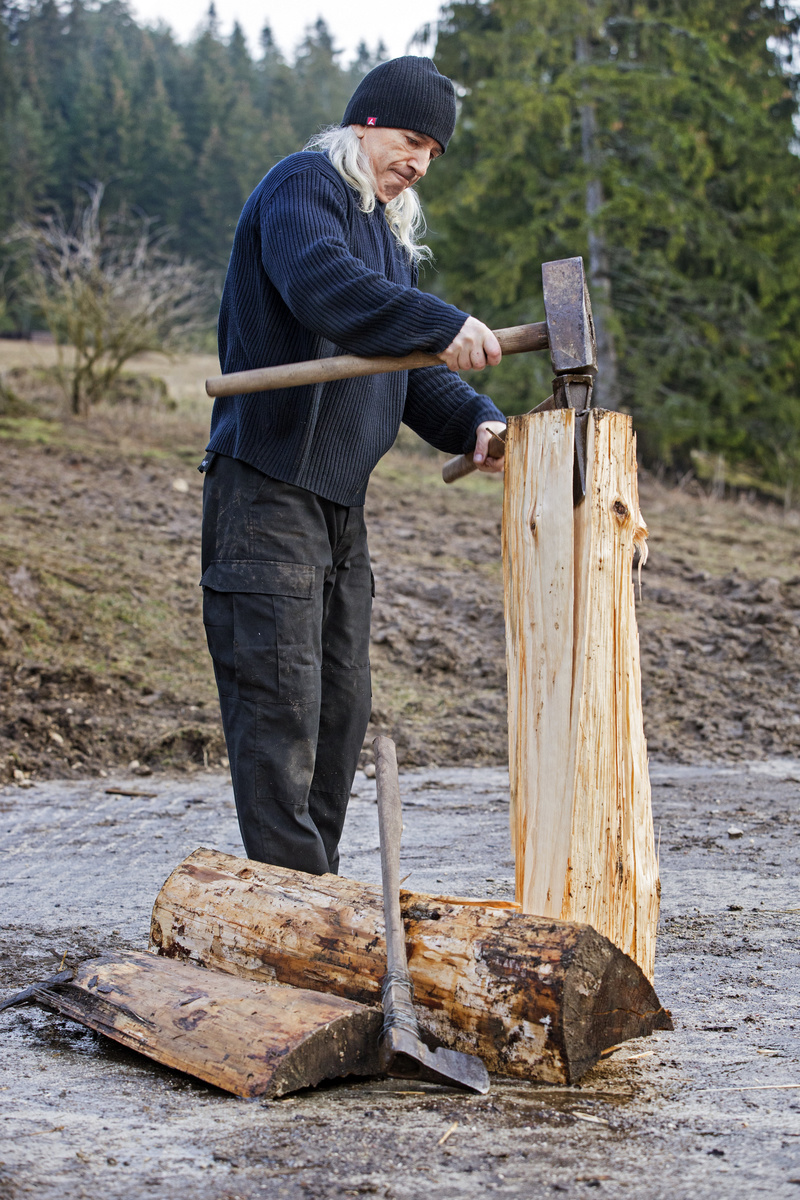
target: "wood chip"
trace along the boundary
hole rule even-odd
[[[437,1146],[443,1145],[451,1135],[458,1127],[459,1122],[455,1120],[437,1142]]]
[[[615,1046],[610,1046],[603,1050],[600,1056],[601,1060],[605,1059],[609,1057],[614,1053],[622,1047],[619,1045],[613,1045]]]
[[[125,797],[142,798],[156,798],[158,793],[139,791],[122,788],[112,788],[105,788],[105,794],[112,795],[117,795]]]
[[[716,1092],[760,1090],[783,1090],[800,1089],[800,1083],[789,1083],[791,1084],[761,1085],[744,1085],[697,1089],[698,1092]]]
[[[609,1122],[605,1119],[574,1111],[570,1114],[577,1119],[596,1124],[608,1126]]]

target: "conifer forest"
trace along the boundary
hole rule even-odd
[[[458,86],[461,117],[447,154],[420,184],[435,261],[422,283],[495,327],[542,319],[540,262],[581,253],[587,264],[600,335],[602,404],[633,412],[643,461],[675,478],[697,461],[721,461],[793,499],[800,484],[800,165],[797,117],[799,16],[786,5],[770,0],[468,0],[443,7],[439,25],[411,50],[429,53]],[[354,61],[346,62],[322,18],[309,29],[290,62],[280,53],[266,24],[255,56],[238,27],[223,37],[213,7],[191,44],[179,44],[167,25],[140,26],[122,0],[2,2],[0,52],[0,334],[20,336],[41,325],[41,315],[25,296],[23,260],[13,250],[13,229],[60,211],[67,219],[93,186],[103,185],[103,211],[141,213],[166,232],[173,252],[206,272],[215,302],[241,205],[265,172],[322,126],[338,122],[357,80],[386,54],[383,47],[362,45]],[[503,363],[491,379],[492,395],[508,413],[530,408],[531,363],[520,358]]]

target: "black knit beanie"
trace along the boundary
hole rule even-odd
[[[456,115],[454,87],[449,78],[440,74],[431,59],[425,57],[405,56],[379,64],[364,77],[348,103],[342,123],[343,127],[354,124],[406,129],[429,136],[438,142],[444,152],[454,131]]]

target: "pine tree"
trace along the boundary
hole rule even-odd
[[[295,103],[294,128],[300,146],[320,128],[340,121],[352,90],[350,74],[337,62],[342,52],[335,48],[333,38],[324,20],[320,18],[308,30],[298,50],[294,67]]]
[[[254,101],[257,90],[257,72],[248,52],[241,29],[236,25],[227,44],[212,39],[209,32],[193,47],[208,128],[196,163],[196,209],[198,218],[194,225],[195,238],[201,238],[205,248],[203,259],[223,271],[226,266],[237,220],[245,200],[270,165],[269,131]],[[189,248],[197,255],[199,247],[195,244]]]
[[[645,456],[686,466],[693,447],[753,462],[784,483],[800,474],[800,397],[793,367],[800,353],[800,315],[793,290],[800,257],[797,202],[800,162],[793,151],[796,84],[786,53],[797,38],[798,20],[779,3],[732,0],[498,0],[451,6],[439,34],[435,58],[465,89],[459,130],[449,152],[424,181],[435,247],[449,297],[488,321],[508,323],[540,317],[539,264],[546,259],[587,253],[590,227],[601,236],[608,258],[614,327],[620,359],[620,402],[633,411]],[[518,361],[501,368],[495,393],[510,409],[522,410],[546,393],[545,364]],[[581,151],[581,111],[590,105],[596,130],[591,162]],[[587,213],[587,184],[598,180],[603,201],[591,219]]]
[[[298,149],[298,140],[293,123],[295,104],[294,72],[284,59],[274,39],[270,25],[265,25],[261,32],[260,43],[262,55],[256,66],[257,70],[254,101],[269,135],[269,161],[265,166],[271,166],[281,158]]]
[[[190,190],[192,162],[180,122],[171,105],[152,37],[145,34],[131,84],[132,109],[136,117],[130,136],[131,177],[125,189],[128,204],[180,232],[187,194]]]

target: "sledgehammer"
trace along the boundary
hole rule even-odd
[[[354,355],[338,356],[226,374],[208,379],[204,385],[208,396],[221,397],[273,390],[434,366],[443,366],[443,361],[438,354],[419,351],[402,357],[361,357]],[[543,350],[549,347],[546,321],[495,330],[503,355]]]
[[[489,1077],[483,1062],[475,1056],[440,1047],[433,1051],[422,1041],[413,1005],[413,984],[408,970],[404,931],[399,898],[399,868],[402,825],[401,804],[395,744],[389,737],[377,736],[373,742],[375,757],[387,956],[387,971],[382,984],[384,1020],[379,1052],[381,1067],[390,1076],[423,1080],[446,1085],[457,1085],[481,1094],[489,1091]]]
[[[573,407],[580,411],[590,407],[592,382],[597,370],[595,335],[582,257],[544,262],[542,269],[545,321],[494,331],[504,355],[549,349],[554,375],[554,394],[538,408]],[[347,355],[231,373],[208,379],[204,387],[208,395],[214,397],[234,396],[399,371],[443,365],[439,355],[420,351],[403,357],[363,357]],[[475,469],[471,455],[464,455],[445,464],[442,477],[449,483]],[[494,437],[489,447],[489,454],[496,458],[503,453],[502,441]]]
[[[494,331],[504,355],[549,349],[555,374],[595,372],[596,368],[594,333],[582,257],[544,263],[542,268],[546,321],[501,329]],[[346,355],[226,374],[208,379],[204,385],[210,397],[225,397],[433,366],[442,366],[442,359],[436,354],[419,351],[403,357],[365,357]]]

